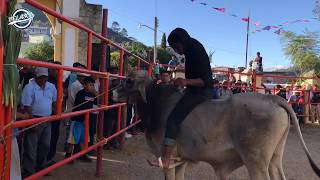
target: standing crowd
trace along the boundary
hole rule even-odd
[[[60,135],[62,124],[65,131],[64,145],[65,159],[81,151],[85,143],[85,139],[88,139],[88,146],[93,145],[96,139],[96,135],[98,112],[94,112],[89,114],[89,137],[85,137],[85,129],[84,127],[85,115],[78,115],[62,121],[43,122],[34,127],[24,127],[29,129],[24,132],[23,128],[15,129],[15,136],[18,141],[19,151],[15,151],[15,157],[21,156],[21,171],[17,168],[20,160],[18,157],[16,167],[12,168],[16,174],[21,174],[23,179],[43,169],[56,163],[54,160],[57,150],[57,146]],[[20,78],[20,82],[23,87],[20,104],[17,111],[17,121],[25,119],[38,118],[47,117],[56,114],[57,88],[57,70],[40,67],[35,68],[25,64],[19,72]],[[100,84],[98,76],[91,76],[85,73],[71,72],[65,79],[63,83],[63,112],[70,112],[79,111],[98,107],[98,100]],[[118,109],[105,110],[104,123],[104,138],[117,132]],[[104,147],[105,150],[110,150],[121,149],[122,138],[116,138],[108,142]],[[109,87],[109,105],[117,103],[112,100],[112,89],[116,87],[120,84],[120,80],[110,78]],[[138,118],[134,114],[133,105],[127,105],[127,123],[129,124]],[[96,155],[95,149],[87,154],[80,157],[79,160],[85,162],[90,162],[93,160],[87,155]],[[74,63],[72,67],[86,69],[86,66],[79,63]],[[119,74],[118,68],[114,67],[107,70],[113,74]],[[138,133],[139,129],[135,129],[125,134],[127,138],[131,137],[130,133],[134,134]],[[60,62],[48,61],[51,63],[60,64]],[[121,126],[125,125],[122,121]]]

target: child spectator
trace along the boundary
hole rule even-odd
[[[74,107],[73,111],[77,111],[94,108],[93,107],[93,105],[98,103],[95,97],[95,91],[94,86],[95,80],[91,77],[86,77],[84,80],[84,89],[80,90],[76,95],[76,97],[74,103]],[[71,122],[70,131],[68,139],[68,143],[70,144],[69,148],[67,149],[66,158],[70,157],[72,153],[73,145],[77,144],[81,144],[83,147],[84,141],[84,123],[85,115],[80,115],[71,118]],[[92,160],[86,155],[79,157],[79,159],[85,162],[91,162]],[[89,140],[90,142],[90,137]]]

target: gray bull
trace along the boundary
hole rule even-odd
[[[286,180],[282,165],[283,154],[286,141],[290,126],[290,119],[298,134],[299,139],[313,169],[320,177],[320,171],[312,159],[303,139],[295,113],[285,100],[277,96],[252,93],[244,93],[235,95],[225,100],[209,100],[201,104],[194,109],[181,124],[180,131],[177,141],[177,150],[176,155],[182,158],[181,163],[177,163],[177,166],[165,171],[165,177],[169,180],[183,180],[186,167],[189,163],[200,161],[208,162],[214,169],[218,177],[222,180],[227,180],[229,175],[235,170],[244,164],[247,167],[251,180]],[[166,85],[155,85],[148,77],[146,71],[139,71],[131,76],[122,86],[114,91],[113,99],[117,101],[128,101],[137,105],[138,111],[146,128],[146,136],[147,142],[152,152],[156,157],[160,157],[161,148],[164,136],[166,121],[168,115],[182,95],[174,86]]]

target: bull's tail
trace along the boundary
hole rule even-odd
[[[286,110],[290,117],[289,117],[292,121],[297,133],[304,151],[306,154],[310,164],[313,170],[317,175],[319,178],[320,176],[320,170],[318,166],[316,164],[312,158],[312,157],[306,145],[302,135],[298,120],[295,113],[292,108],[288,105],[288,103],[284,101],[281,101],[277,103]]]

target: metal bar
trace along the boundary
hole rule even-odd
[[[139,72],[141,64],[141,63],[139,59],[136,59],[137,63],[137,69]]]
[[[28,126],[45,121],[54,121],[61,120],[76,116],[84,114],[88,112],[91,113],[105,110],[115,108],[119,106],[123,106],[127,104],[125,103],[120,103],[116,104],[107,106],[102,106],[98,108],[95,108],[78,111],[66,113],[62,113],[61,115],[57,115],[45,117],[30,119],[18,121],[13,123],[12,128],[15,128]]]
[[[56,110],[56,114],[59,114],[59,116],[62,112],[63,96],[63,69],[59,69],[58,72],[57,87],[57,99]]]
[[[88,113],[85,113],[84,126],[85,130],[84,131],[84,149],[87,149],[88,148],[89,132],[89,121],[90,113],[86,112]]]
[[[97,154],[96,173],[96,177],[101,177],[103,173],[102,162],[102,155],[103,147],[101,146],[99,146],[97,150]],[[107,46],[102,40],[101,45],[102,45],[101,56],[100,70],[101,72],[105,72],[106,68],[106,58]],[[98,125],[98,129],[97,133],[98,139],[102,139],[103,137],[104,111],[100,111],[99,114]],[[107,25],[108,15],[108,11],[107,9],[103,9],[102,29],[101,37],[106,38],[107,36]],[[105,89],[105,81],[101,79],[100,82],[100,92],[107,92],[107,89]],[[100,100],[100,104],[105,105],[106,100],[104,95],[103,97],[98,100]],[[108,77],[107,75],[107,80],[109,80]]]
[[[126,78],[126,76],[121,76],[117,74],[111,74],[110,72],[109,76],[111,77],[122,78]]]
[[[3,92],[3,70],[4,54],[5,50],[3,38],[2,33],[2,28],[0,31],[0,129],[1,136],[5,136],[4,132],[2,130],[4,126],[5,120],[5,115],[4,106],[1,102],[2,102]],[[0,0],[0,18],[4,18],[5,15],[6,17],[7,9],[7,1],[5,0]],[[0,167],[4,167],[4,160],[5,156],[4,151],[4,147],[2,144],[0,147]],[[0,172],[2,175],[3,168],[1,168]]]
[[[148,69],[148,73],[149,77],[152,77],[152,69],[153,65],[154,64],[150,63]]]
[[[88,33],[88,37],[87,52],[87,66],[88,70],[91,70],[92,68],[92,33],[90,32]]]
[[[18,58],[17,60],[17,64],[22,64],[35,66],[44,67],[52,69],[62,69],[66,71],[72,71],[85,73],[89,74],[93,74],[101,76],[100,78],[106,78],[108,74],[109,73],[103,72],[94,71],[80,68],[77,68],[66,66],[50,63],[38,61],[26,59],[24,58]]]
[[[6,145],[7,149],[7,153],[3,155],[6,155],[6,159],[7,159],[5,163],[6,168],[5,171],[5,175],[4,179],[6,180],[10,180],[11,157],[11,152],[12,138],[9,138],[5,140]],[[13,114],[13,107],[12,109],[10,104],[7,108],[6,106],[6,113],[5,124],[10,124],[13,119],[12,112]],[[5,137],[10,137],[12,134],[12,130],[11,128],[7,128],[5,131]]]
[[[94,145],[91,146],[86,149],[83,150],[76,154],[59,162],[58,162],[51,166],[38,172],[39,173],[33,174],[33,175],[26,178],[25,180],[32,180],[37,179],[60,167],[72,161],[89,152],[95,149],[97,149],[97,147],[101,146],[107,143],[107,142],[131,128],[141,122],[142,121],[138,121],[134,123],[125,128],[118,132],[110,136],[111,137],[104,138]]]
[[[122,76],[123,74],[123,70],[124,56],[124,52],[121,48],[120,53],[120,58],[119,71],[119,75]],[[120,79],[122,79],[121,76]]]
[[[118,107],[117,118],[117,132],[120,131],[121,127],[121,114],[122,108],[120,107]]]
[[[54,10],[51,9],[34,0],[25,0],[25,2],[55,17],[67,23],[76,27],[89,33],[92,33],[92,35],[109,44],[119,49],[122,49],[127,53],[137,58],[142,59],[142,58],[125,49],[118,44],[113,42],[105,37],[95,32],[89,28],[85,26],[80,23],[74,21],[62,15]]]

